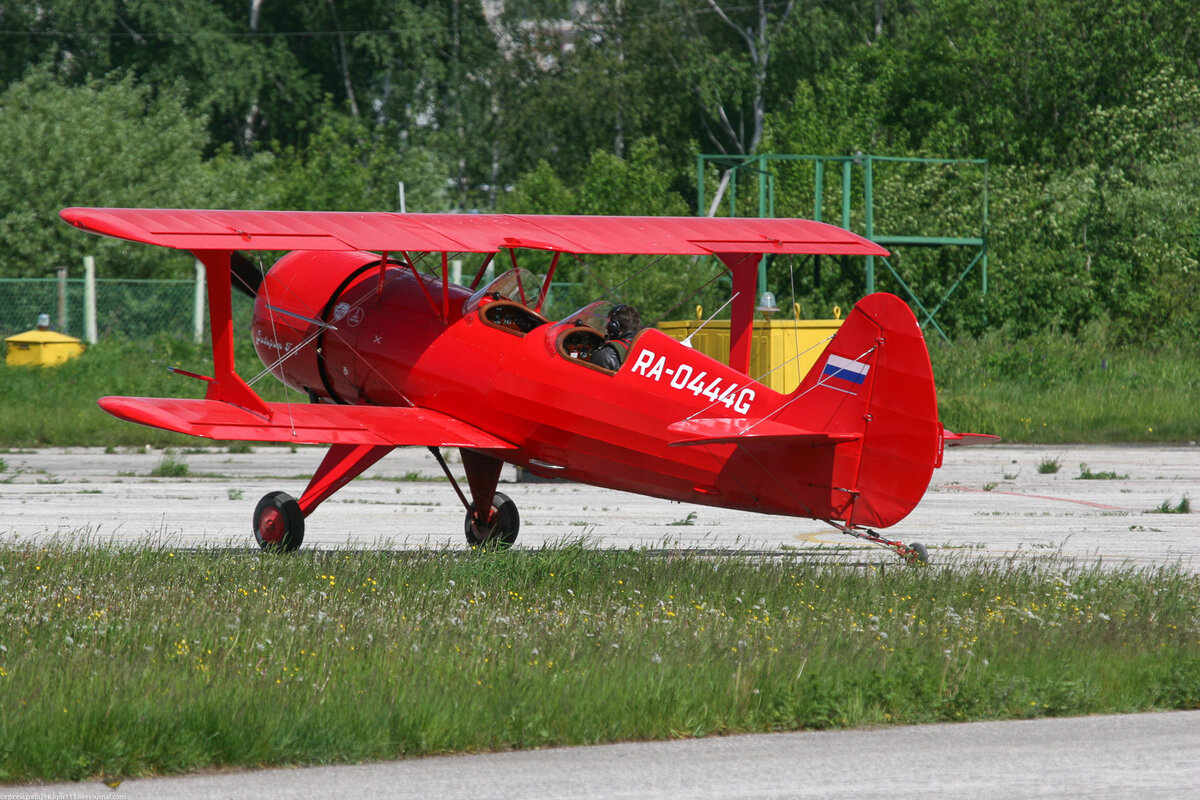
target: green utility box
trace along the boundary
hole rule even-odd
[[[787,393],[795,389],[823,351],[828,339],[837,332],[841,325],[840,308],[834,308],[835,319],[755,319],[751,348],[750,376],[778,392]],[[701,307],[697,307],[697,320],[659,322],[658,328],[668,335],[680,341],[693,334],[691,344],[698,351],[727,364],[729,359],[730,333],[730,320],[713,320],[704,324]]]

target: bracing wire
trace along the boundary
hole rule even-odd
[[[656,264],[666,258],[668,254],[663,254],[652,260],[618,283],[604,290],[596,299],[603,299],[609,296],[615,297],[619,301],[623,300],[617,293],[620,288],[633,279],[639,276]],[[578,262],[597,283],[604,283],[601,279],[592,269],[585,259],[574,253],[569,254]]]
[[[258,382],[284,362],[300,352],[324,332],[332,332],[337,339],[356,355],[369,371],[390,387],[398,396],[403,398],[411,406],[412,404],[399,389],[368,360],[364,358],[338,330],[335,326],[323,323],[297,345],[277,359],[246,383],[251,386]],[[370,293],[366,293],[351,305],[349,311],[359,307],[374,295]],[[289,292],[295,300],[302,300],[293,293]],[[274,335],[274,315],[272,315],[272,330]],[[264,299],[271,306],[269,298],[264,295]],[[277,333],[274,338],[278,341]]]
[[[726,274],[726,270],[722,269],[717,272],[710,278],[689,294],[677,302],[654,320],[650,325],[655,325],[688,301],[693,299],[717,280]]]
[[[271,304],[268,281],[266,279],[266,273],[263,269],[261,257],[258,257],[258,268],[262,277],[260,284],[266,304],[270,306]],[[284,397],[291,434],[294,438],[296,434],[294,423],[294,416],[291,409],[290,392],[286,391],[286,384],[285,387]],[[269,317],[274,341],[278,343],[280,340],[277,330],[275,319],[275,314],[271,313]],[[269,372],[271,368],[266,369]]]

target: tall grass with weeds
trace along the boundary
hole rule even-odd
[[[1200,440],[1200,410],[1194,400],[1200,393],[1200,344],[1194,341],[1160,345],[1118,346],[1111,343],[1102,327],[1094,326],[1075,336],[1053,333],[1018,340],[1002,331],[975,340],[946,345],[929,338],[942,418],[949,429],[996,433],[1009,442],[1184,442]]]
[[[780,730],[1200,707],[1200,577],[1178,569],[1083,569],[1065,561],[993,563],[959,560],[919,570],[890,564],[858,569],[774,559],[599,550],[579,543],[529,552],[300,552],[283,557],[236,550],[184,551],[149,545],[130,549],[56,544],[0,547],[0,699],[0,779],[8,782],[184,772],[208,767],[347,762],[426,754]]]
[[[1040,474],[1056,474],[1061,467],[1060,460],[1055,458],[1044,458],[1037,464],[1037,472]]]
[[[1119,474],[1112,470],[1100,471],[1092,471],[1086,463],[1081,463],[1078,479],[1083,480],[1124,480],[1128,479],[1128,475]]]
[[[152,477],[187,477],[190,473],[190,468],[184,458],[175,453],[173,449],[168,449],[160,461],[148,474]]]
[[[1155,513],[1163,513],[1186,514],[1191,513],[1190,500],[1185,494],[1177,504],[1172,504],[1170,499],[1165,500],[1156,508],[1152,510]]]

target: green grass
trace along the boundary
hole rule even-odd
[[[769,559],[599,550],[583,545],[482,554],[451,552],[300,552],[283,558],[245,551],[12,544],[0,549],[0,698],[0,780],[12,782],[171,773],[216,767],[352,762],[424,754],[700,736],[725,733],[1200,707],[1200,577],[1178,569],[1078,569],[1065,562],[953,563],[916,570],[891,563],[857,570]]]
[[[1123,475],[1110,470],[1096,472],[1092,471],[1086,463],[1080,463],[1080,474],[1077,479],[1086,480],[1123,480],[1128,479],[1128,475]]]
[[[1200,408],[1194,400],[1200,395],[1200,346],[1194,341],[1159,347],[1114,347],[1107,344],[1102,333],[1090,329],[1077,337],[1052,334],[1016,341],[1000,333],[975,341],[946,346],[928,337],[937,382],[941,419],[950,430],[999,434],[1007,442],[1051,443],[1184,442],[1200,440]]]
[[[1185,494],[1177,504],[1172,505],[1170,499],[1165,500],[1157,508],[1153,509],[1153,513],[1169,513],[1186,514],[1191,512],[1190,501]]]
[[[121,447],[175,447],[181,449],[195,445],[199,439],[117,420],[100,409],[95,401],[106,395],[186,397],[203,397],[206,384],[169,372],[167,366],[177,366],[203,374],[212,374],[212,357],[207,345],[196,345],[165,336],[138,342],[114,340],[100,342],[78,358],[54,368],[0,366],[0,407],[4,412],[4,425],[0,426],[0,447],[86,446]],[[235,357],[241,373],[247,377],[255,376],[262,367],[249,345],[243,342]],[[268,376],[253,387],[268,400],[279,400],[285,397],[281,383]]]
[[[1058,472],[1061,467],[1060,459],[1043,458],[1037,465],[1037,472],[1040,474],[1054,474]]]
[[[168,450],[164,455],[160,461],[148,474],[152,477],[187,477],[190,473],[190,468],[182,457],[176,455],[173,450]]]

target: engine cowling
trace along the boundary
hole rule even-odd
[[[256,353],[273,374],[287,385],[321,401],[353,404],[406,405],[406,385],[412,365],[446,325],[458,319],[469,290],[452,284],[449,288],[450,319],[444,321],[429,300],[440,303],[443,289],[441,281],[423,274],[419,279],[406,265],[390,262],[380,271],[381,258],[374,253],[297,251],[282,257],[268,272],[256,295],[252,331]]]
[[[378,259],[374,254],[350,252],[319,252],[297,251],[285,255],[267,273],[257,291],[251,329],[255,350],[263,364],[271,369],[273,375],[290,387],[324,399],[333,399],[324,379],[320,355],[332,310],[331,299],[339,293],[339,288]]]

